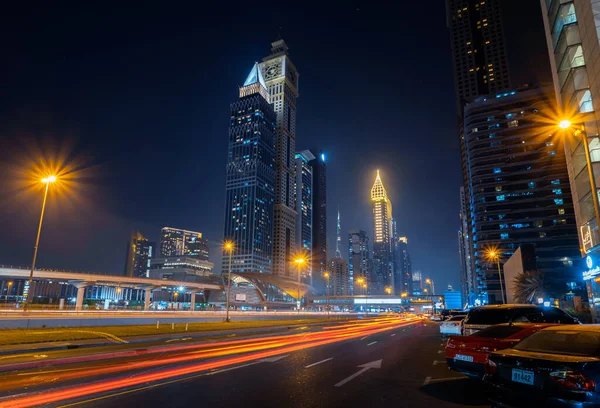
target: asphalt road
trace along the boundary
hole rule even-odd
[[[439,334],[438,324],[430,322],[413,322],[387,326],[386,330],[359,336],[262,358],[176,376],[167,376],[132,386],[94,393],[83,397],[75,390],[59,403],[53,403],[46,406],[105,407],[113,408],[134,406],[153,407],[188,407],[195,405],[226,407],[250,406],[273,407],[384,407],[396,406],[436,408],[466,406],[472,407],[489,406],[481,386],[447,369],[443,352],[445,342]],[[52,378],[59,379],[61,372],[52,373],[52,368],[43,368],[38,372],[11,373],[13,377],[42,378],[41,382],[33,385],[36,390],[52,389]],[[131,373],[128,378],[151,373],[151,369],[140,367],[135,373]],[[80,381],[75,377],[60,387],[80,385]],[[94,366],[100,378],[106,378],[101,372],[102,365]],[[186,368],[186,362],[168,366]],[[218,357],[205,360],[217,363],[222,360]],[[314,334],[328,341],[324,334]],[[9,401],[1,400],[1,408]],[[110,375],[125,377],[119,372]],[[8,385],[11,378],[2,378]],[[143,356],[137,360],[151,359]],[[273,340],[279,347],[278,339]]]

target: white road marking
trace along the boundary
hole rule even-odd
[[[340,387],[342,386],[353,379],[357,377],[366,371],[372,368],[381,368],[382,360],[378,360],[365,364],[357,366],[362,369],[350,376],[334,385],[336,387]]]
[[[394,333],[390,335],[392,336],[392,337],[396,335],[396,333]]]
[[[363,340],[367,338],[369,336],[365,336],[360,339],[361,340]]]
[[[440,354],[444,351],[440,350],[437,350],[439,351],[436,353]]]
[[[431,377],[429,376],[425,378],[423,385],[428,385],[430,383],[431,379]]]
[[[366,345],[369,346],[373,345],[377,343],[377,341],[374,341]]]
[[[467,378],[468,377],[448,377],[446,378],[442,378],[430,379],[429,383],[439,382],[450,381],[463,380]]]
[[[322,360],[318,362],[310,364],[310,365],[305,366],[305,368],[309,368],[325,362],[332,360],[334,358],[327,358],[329,359]]]
[[[448,362],[444,361],[440,361],[434,360],[433,363],[433,365],[441,364],[445,364]]]

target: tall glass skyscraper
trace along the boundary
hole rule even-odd
[[[361,277],[368,286],[370,261],[369,240],[367,232],[359,229],[350,229],[348,234],[349,246],[349,275],[352,277],[353,283],[350,288],[353,293],[351,294],[363,294],[364,292],[363,288],[358,284],[353,284]]]
[[[193,257],[204,260],[209,260],[209,255],[208,244],[207,240],[202,238],[202,233],[175,228],[167,227],[161,228],[160,257],[171,257],[182,256]]]
[[[226,170],[226,197],[224,239],[233,241],[235,246],[232,258],[232,272],[246,272],[272,273],[274,196],[275,190],[275,130],[276,116],[270,101],[270,97],[259,66],[255,63],[240,91],[240,98],[231,105],[231,119],[229,133],[228,164]],[[222,271],[227,272],[228,266],[228,254],[224,254]]]
[[[397,264],[400,270],[398,274],[402,277],[397,283],[393,294],[399,295],[403,293],[412,294],[412,264],[409,252],[408,251],[408,237],[398,237],[396,245],[397,251],[396,249]]]
[[[130,277],[149,277],[150,259],[154,256],[153,252],[155,245],[146,238],[139,232],[133,232],[127,245],[125,271],[125,276]]]
[[[296,277],[296,270],[292,265],[292,259],[296,252],[296,222],[295,183],[296,179],[295,156],[296,132],[296,100],[298,96],[298,73],[288,55],[288,47],[282,39],[272,43],[271,55],[264,58],[260,65],[261,70],[276,117],[275,154],[275,203],[273,223],[273,273],[281,276]]]
[[[304,269],[302,279],[307,283],[312,284],[312,252],[313,198],[313,168],[309,163],[316,158],[310,151],[306,150],[295,154],[296,164],[296,211],[298,214],[296,222],[296,246],[309,261],[307,265]]]
[[[392,204],[382,183],[378,169],[375,182],[371,190],[371,199],[373,208],[374,226],[373,255],[373,267],[370,292],[376,294],[383,293],[384,287],[389,286],[393,287],[394,275],[393,254],[394,244],[393,240],[394,234],[394,229],[392,211]]]
[[[313,286],[317,294],[325,295],[325,289],[326,281],[323,275],[327,270],[327,196],[326,189],[327,185],[326,180],[326,157],[324,153],[316,149],[311,149],[311,151],[316,158],[308,163],[312,169],[313,181],[312,198],[313,202],[312,243],[312,266]]]

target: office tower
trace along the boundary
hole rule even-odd
[[[399,261],[397,262],[400,272],[399,274],[400,278],[398,285],[395,289],[393,294],[399,295],[403,293],[412,294],[412,285],[413,281],[412,272],[412,265],[409,252],[408,251],[408,237],[398,237],[396,246],[397,248],[396,255]]]
[[[202,233],[175,228],[167,227],[163,227],[161,231],[160,256],[165,257],[183,256],[196,257],[204,260],[208,260],[209,256],[208,244],[207,240],[202,238]]]
[[[337,215],[336,234],[336,243],[335,258],[342,258],[340,246],[341,248],[341,222],[340,218],[339,205],[338,207]]]
[[[153,256],[154,243],[150,242],[139,232],[133,232],[127,245],[125,271],[125,276],[130,277],[149,277],[150,260]]]
[[[460,211],[459,215],[460,223],[460,227],[458,231],[458,239],[459,255],[461,278],[461,287],[462,299],[469,304],[473,304],[476,295],[478,291],[476,286],[478,286],[476,277],[473,272],[471,254],[472,243],[470,237],[468,218],[469,212],[469,205],[466,196],[464,186],[460,186]]]
[[[552,115],[552,90],[523,88],[503,93],[479,98],[465,107],[465,143],[469,167],[469,180],[472,193],[470,203],[472,224],[471,229],[472,241],[475,247],[475,271],[479,284],[480,300],[495,303],[501,303],[500,289],[496,262],[486,259],[486,249],[495,248],[504,260],[508,259],[521,244],[535,244],[538,260],[538,269],[546,273],[546,279],[551,297],[557,298],[569,291],[570,282],[581,281],[581,277],[573,266],[573,260],[579,259],[579,249],[575,219],[562,141],[545,120]]]
[[[462,116],[462,108],[471,100],[479,96],[498,93],[511,87],[510,83],[500,8],[500,0],[447,0],[447,25],[450,30],[456,95],[458,112]]]
[[[309,163],[317,158],[308,150],[306,150],[295,154],[296,168],[296,210],[297,214],[296,225],[296,246],[308,260],[308,264],[304,270],[302,278],[304,282],[312,285],[312,255],[313,213],[313,168]]]
[[[421,271],[417,270],[413,272],[412,277],[412,294],[416,295],[420,295],[422,293],[423,287],[423,282],[422,275]]]
[[[329,261],[329,270],[331,282],[330,281],[331,288],[329,294],[333,296],[346,296],[350,294],[350,280],[349,273],[348,262],[342,258],[335,258]]]
[[[571,120],[572,127],[562,132],[562,136],[569,142],[564,144],[575,207],[581,252],[581,256],[589,257],[591,267],[585,269],[594,269],[600,254],[600,234],[598,233],[597,206],[594,202],[592,190],[597,194],[600,169],[597,164],[591,167],[594,181],[590,182],[588,160],[595,163],[600,161],[600,141],[598,136],[600,125],[600,109],[597,104],[600,97],[600,62],[598,58],[600,39],[597,35],[600,18],[599,2],[590,0],[567,1],[543,0],[541,3],[558,109],[562,117],[553,117],[556,121],[567,118]],[[600,285],[593,279],[594,273],[586,274],[587,290],[593,318],[595,318],[600,308]],[[582,137],[586,139],[590,155],[585,154],[586,150],[581,142]],[[581,133],[575,135],[576,130]]]
[[[352,278],[353,283],[350,287],[351,294],[362,294],[363,292],[362,284],[369,285],[369,266],[370,262],[369,241],[367,232],[359,229],[351,229],[348,234],[349,244],[349,274]]]
[[[263,59],[260,66],[276,117],[275,152],[275,202],[273,224],[273,274],[292,277],[296,276],[291,263],[296,251],[295,242],[296,238],[295,183],[295,165],[294,161],[296,132],[296,100],[298,96],[298,74],[288,55],[288,47],[282,39],[272,43],[271,55]]]
[[[258,64],[255,64],[240,90],[239,99],[230,105],[231,117],[229,132],[228,162],[226,169],[226,193],[224,239],[233,241],[235,247],[232,257],[232,272],[245,272],[272,273],[273,229],[274,200],[275,154],[274,144],[276,115],[270,102],[267,88]],[[229,254],[223,253],[222,271],[227,272],[228,268]]]
[[[325,280],[322,274],[327,271],[327,217],[326,212],[327,208],[326,189],[326,156],[321,150],[318,154],[314,154],[317,158],[309,162],[312,169],[313,179],[313,200],[312,247],[312,259],[313,263],[312,267],[313,285],[317,294],[325,295]],[[313,149],[312,152],[316,153],[318,149]]]
[[[374,294],[383,293],[384,286],[393,286],[393,256],[392,251],[393,245],[392,204],[382,183],[378,169],[375,182],[371,190],[371,199],[373,208],[374,224],[373,257],[373,274],[371,282]]]

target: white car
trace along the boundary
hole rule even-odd
[[[444,335],[461,335],[463,330],[463,321],[465,318],[465,316],[455,316],[443,322],[440,327],[440,333]]]
[[[443,320],[441,315],[437,314],[433,315],[430,315],[430,320],[435,321],[439,321]]]

